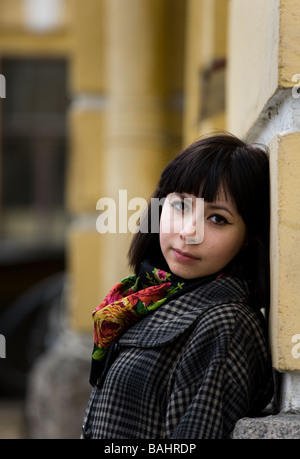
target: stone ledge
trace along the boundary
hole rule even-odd
[[[237,422],[232,435],[232,439],[300,439],[300,414],[288,414],[280,413],[276,415],[271,415],[259,418],[243,418]]]

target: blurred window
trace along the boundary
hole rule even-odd
[[[68,105],[67,80],[67,62],[63,59],[16,59],[8,58],[1,61],[1,72],[6,78],[6,98],[0,100],[1,116],[1,159],[0,163],[1,177],[0,206],[0,236],[2,241],[19,241],[32,244],[58,245],[62,243],[66,219],[64,204],[65,170],[67,150],[66,113]]]

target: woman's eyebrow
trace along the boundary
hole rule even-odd
[[[234,217],[233,213],[228,209],[229,208],[223,205],[217,204],[212,204],[208,203],[207,206],[209,209],[210,210],[223,210],[227,212],[233,217]]]

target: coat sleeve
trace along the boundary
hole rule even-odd
[[[237,420],[247,415],[255,409],[262,409],[269,401],[272,395],[272,373],[269,352],[261,323],[251,310],[250,314],[235,306],[223,305],[206,312],[199,321],[193,333],[192,338],[176,368],[168,403],[165,438],[198,439],[209,439],[228,438]]]

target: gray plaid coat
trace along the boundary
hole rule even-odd
[[[159,309],[129,329],[119,340],[117,353],[101,386],[93,388],[84,418],[83,438],[126,439],[178,439],[227,438],[239,418],[254,414],[263,409],[271,400],[273,387],[271,363],[265,336],[263,316],[251,310],[247,303],[247,285],[240,280],[223,277],[162,305]]]

